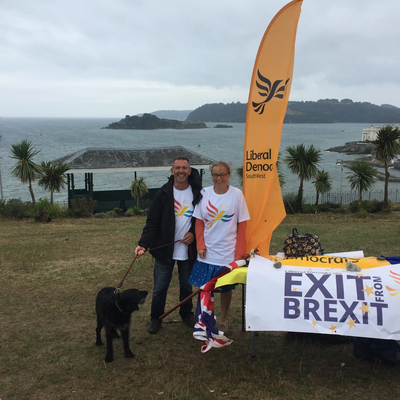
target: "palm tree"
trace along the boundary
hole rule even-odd
[[[323,170],[319,170],[316,175],[315,177],[315,181],[311,182],[314,184],[316,191],[316,201],[315,205],[318,206],[319,196],[319,194],[323,194],[328,192],[331,190],[332,186],[332,181],[330,176],[328,172],[326,172]]]
[[[388,125],[379,129],[376,140],[375,139],[374,143],[376,150],[375,158],[384,164],[385,172],[384,196],[383,205],[383,209],[389,209],[388,192],[388,186],[390,174],[388,169],[391,162],[393,158],[400,154],[400,128]]]
[[[362,202],[362,192],[369,190],[375,182],[377,178],[377,169],[370,165],[364,161],[356,161],[348,168],[354,173],[349,175],[347,178],[350,184],[352,190],[355,189],[359,192],[359,201]]]
[[[242,188],[243,186],[243,166],[236,168],[236,174],[238,175],[239,179],[239,183]]]
[[[131,194],[133,198],[137,200],[137,207],[139,207],[139,201],[144,195],[148,193],[148,187],[146,183],[144,182],[144,178],[142,177],[138,179],[133,180],[131,186]]]
[[[305,147],[303,143],[295,146],[288,146],[286,149],[289,155],[283,159],[284,161],[292,173],[294,173],[298,175],[300,182],[297,198],[298,207],[301,212],[302,209],[303,187],[304,180],[309,180],[316,176],[318,170],[317,166],[321,159],[321,150],[316,148],[312,145]]]
[[[69,170],[69,166],[67,164],[60,162],[54,165],[50,162],[42,161],[41,166],[42,171],[40,177],[38,181],[39,185],[45,189],[51,192],[51,198],[50,202],[53,206],[54,191],[58,192],[65,187],[66,182],[65,177],[66,179],[65,173]]]
[[[278,152],[278,157],[277,159],[276,166],[278,173],[279,183],[281,188],[286,184],[284,175],[281,171],[281,159],[280,161],[281,154],[282,153]]]
[[[13,144],[11,150],[12,154],[10,157],[14,159],[18,160],[11,172],[13,176],[21,180],[22,183],[28,183],[33,205],[36,205],[35,198],[32,186],[32,182],[39,176],[41,171],[41,167],[33,161],[33,157],[38,154],[41,150],[36,150],[32,144],[32,142],[25,139],[19,143]]]

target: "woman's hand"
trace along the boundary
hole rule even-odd
[[[202,250],[198,250],[198,253],[201,259],[204,259],[206,256],[206,249],[200,249]]]

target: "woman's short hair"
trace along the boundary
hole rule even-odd
[[[210,167],[211,174],[212,172],[214,167],[225,167],[227,171],[228,174],[231,174],[231,169],[229,164],[223,161],[220,161],[213,163]]]

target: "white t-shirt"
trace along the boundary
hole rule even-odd
[[[190,184],[187,189],[183,190],[179,190],[174,187],[173,189],[174,197],[175,225],[175,241],[182,239],[189,230],[190,230],[193,211],[194,208],[192,203],[193,201],[193,193]],[[183,243],[179,242],[174,244],[173,260],[188,260],[188,246]]]
[[[193,215],[195,218],[200,219],[204,222],[204,237],[206,249],[206,257],[202,260],[198,255],[198,260],[208,264],[223,265],[234,261],[237,233],[237,226],[239,222],[249,220],[250,218],[244,196],[240,189],[230,186],[227,192],[221,195],[215,193],[213,186],[202,189],[203,196],[200,202],[196,207]]]

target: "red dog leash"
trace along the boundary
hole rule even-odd
[[[132,262],[125,275],[121,281],[116,287],[116,289],[115,293],[117,293],[122,286],[124,281],[129,273],[134,263],[138,257],[136,255]],[[143,254],[147,252],[165,247],[169,246],[181,241],[183,239],[181,239],[168,244],[163,245],[153,248],[146,249],[144,253]]]

